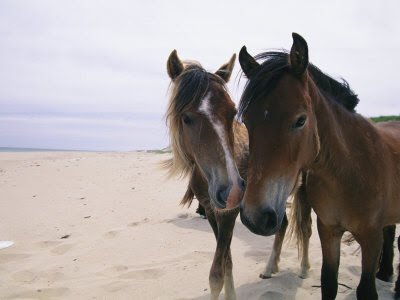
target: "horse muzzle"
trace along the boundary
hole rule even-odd
[[[272,207],[268,206],[263,206],[258,209],[246,210],[243,202],[240,206],[240,217],[242,222],[249,230],[257,235],[268,236],[275,234],[280,228],[283,217],[284,214],[276,212]]]
[[[211,188],[210,195],[215,195],[212,197],[212,202],[214,206],[217,211],[226,211],[234,209],[239,206],[244,194],[245,188],[245,182],[242,178],[238,178],[236,184],[232,184],[228,186],[221,185],[216,188],[214,193]]]

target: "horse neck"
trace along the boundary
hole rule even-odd
[[[360,161],[357,161],[354,154],[363,151],[368,151],[367,146],[373,136],[377,135],[376,130],[371,123],[361,116],[356,113],[352,113],[335,101],[322,94],[315,84],[311,83],[309,88],[317,121],[317,128],[320,141],[320,152],[316,160],[313,165],[313,169],[319,169],[336,176],[342,176],[351,174],[357,168]]]

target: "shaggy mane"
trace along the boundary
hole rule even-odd
[[[170,142],[173,154],[172,158],[163,162],[163,167],[168,170],[168,176],[172,176],[176,175],[184,177],[192,173],[194,164],[187,156],[183,150],[182,137],[182,124],[181,119],[182,113],[186,111],[190,107],[194,107],[198,106],[202,98],[204,98],[208,91],[212,82],[220,84],[226,89],[224,81],[218,76],[212,73],[207,72],[198,62],[186,62],[184,71],[172,82],[171,94],[167,111],[165,117],[166,122],[169,129]]]
[[[285,72],[289,72],[289,65],[288,61],[289,55],[285,49],[281,51],[271,51],[259,54],[255,58],[263,61],[260,66],[253,71],[250,75],[239,104],[239,117],[243,116],[243,113],[252,102],[265,97],[274,88],[281,77]],[[347,81],[342,78],[340,82],[327,75],[314,65],[309,62],[307,69],[312,79],[321,92],[328,96],[352,113],[354,113],[359,100],[357,95],[352,91]]]

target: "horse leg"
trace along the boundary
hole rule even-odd
[[[206,215],[205,209],[199,201],[198,209],[197,207],[196,212],[197,213],[202,217],[204,218],[208,217]]]
[[[214,234],[216,231],[217,246],[210,272],[209,279],[211,292],[210,299],[214,300],[218,299],[220,293],[225,281],[225,299],[230,299],[235,300],[236,298],[234,287],[232,272],[232,262],[230,254],[230,246],[237,213],[221,215],[215,217],[213,213],[211,218],[208,214],[207,216],[210,224],[215,222],[215,224],[210,226],[216,226],[217,230],[214,230]]]
[[[325,300],[335,299],[337,294],[338,282],[338,269],[340,261],[340,248],[341,238],[344,232],[333,226],[328,226],[323,224],[319,218],[317,220],[317,226],[321,243],[323,258],[321,273],[321,285],[322,299]]]
[[[379,271],[376,273],[376,277],[381,280],[388,282],[390,281],[390,278],[393,274],[393,262],[394,252],[393,245],[395,238],[395,234],[396,226],[394,225],[384,227],[383,232],[383,246],[381,254],[380,259]]]
[[[308,254],[309,244],[309,240],[311,236],[312,230],[311,228],[312,224],[311,213],[312,209],[307,197],[306,184],[305,186],[306,179],[306,175],[304,172],[302,175],[302,183],[299,187],[294,197],[291,212],[290,233],[296,236],[298,251],[302,253],[302,256],[300,268],[300,278],[307,278],[308,274],[308,271],[310,267]]]
[[[303,212],[302,211],[303,218],[301,222],[302,232],[301,230],[302,238],[301,236],[302,242],[302,255],[301,266],[300,277],[304,279],[308,277],[308,272],[310,268],[309,257],[309,243],[312,232],[311,206],[310,206],[307,201],[306,205],[302,204],[302,208]]]
[[[357,288],[357,299],[375,300],[379,298],[376,290],[375,281],[376,271],[382,247],[383,239],[383,231],[380,227],[379,229],[373,228],[374,229],[368,228],[361,233],[354,235],[356,239],[359,243],[361,247],[362,255],[362,272],[360,282]]]
[[[226,258],[224,285],[225,295],[225,299],[228,300],[232,299],[232,300],[236,299],[236,295],[235,290],[233,276],[232,270],[233,266],[230,247]]]
[[[221,257],[222,264],[224,264],[222,269],[226,272],[222,275],[224,276],[224,289],[225,293],[224,300],[236,300],[236,295],[234,286],[233,273],[232,271],[233,267],[230,246],[233,234],[233,231],[238,213],[238,211],[228,214],[220,215],[217,219],[219,226],[219,232],[217,242],[217,248],[220,248]]]
[[[400,265],[399,263],[398,270],[398,276],[397,280],[395,284],[395,299],[400,299]],[[400,236],[399,236],[397,241],[398,247],[399,253],[400,251]]]
[[[278,233],[275,236],[275,237],[271,254],[268,262],[263,273],[259,274],[260,278],[264,279],[271,278],[271,274],[273,273],[277,273],[279,271],[278,264],[279,263],[281,250],[285,235],[288,224],[288,221],[286,213],[285,213],[281,226]]]
[[[216,256],[217,253],[215,253],[213,263],[210,270],[209,280],[210,290],[210,298],[211,300],[218,299],[220,293],[222,289],[223,283],[222,279],[220,278],[213,278],[213,282],[211,279],[211,274],[216,272],[213,269],[215,268]],[[213,230],[216,239],[218,239],[218,225],[213,211],[211,210],[206,210],[207,219],[209,223]]]

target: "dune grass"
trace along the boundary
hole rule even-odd
[[[379,122],[394,121],[400,121],[400,116],[391,115],[389,116],[383,116],[369,118],[374,122],[377,123]]]

